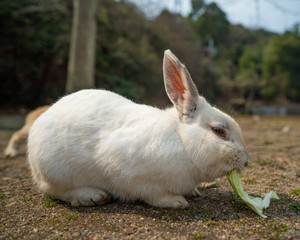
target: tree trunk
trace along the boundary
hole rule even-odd
[[[96,17],[98,4],[98,0],[74,0],[73,20],[72,25],[72,32],[71,37],[70,48],[67,77],[66,92],[69,93],[82,89],[89,88],[93,88],[95,85],[94,75],[95,61],[95,45],[96,39],[97,19]]]

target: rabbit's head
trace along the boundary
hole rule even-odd
[[[238,124],[229,116],[218,109],[212,106],[206,101],[204,97],[199,96],[197,89],[189,73],[185,67],[170,50],[165,50],[163,69],[165,86],[167,94],[177,110],[176,117],[179,120],[175,127],[178,135],[189,157],[202,173],[202,181],[209,181],[217,177],[223,176],[229,171],[235,168],[242,170],[247,166],[249,160],[241,130]]]

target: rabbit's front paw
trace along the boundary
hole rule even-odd
[[[189,204],[188,203],[184,197],[180,195],[173,195],[167,194],[169,195],[164,195],[164,196],[158,199],[154,199],[153,201],[149,202],[149,204],[155,206],[165,208],[184,208],[188,207]]]
[[[201,196],[201,194],[198,189],[199,188],[195,187],[194,190],[187,194],[187,196],[193,196],[194,197]]]

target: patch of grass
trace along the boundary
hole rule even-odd
[[[275,227],[276,235],[276,237],[279,237],[280,233],[285,232],[290,228],[288,225],[284,224],[280,224],[279,226]]]
[[[25,176],[27,175],[23,176],[17,176],[16,178],[19,180],[27,179],[31,177],[29,176]]]
[[[245,179],[244,182],[246,184],[255,184],[256,182],[256,180],[254,179]]]
[[[205,205],[202,207],[197,207],[193,206],[189,208],[188,212],[190,216],[200,215],[201,216],[204,218],[210,218],[213,214],[213,210]]]
[[[287,146],[289,147],[285,147],[285,152],[290,152],[291,151],[293,147]]]
[[[60,231],[69,231],[69,229],[67,227],[63,226],[59,225],[61,226],[57,226],[57,230]]]
[[[296,161],[296,162],[300,161],[300,158],[294,157],[291,158],[292,161]]]
[[[286,199],[282,199],[282,197],[279,201],[280,204],[284,204],[284,205],[288,204],[287,200]]]
[[[31,197],[27,198],[25,197],[21,200],[24,202],[32,202],[33,200],[33,198]]]
[[[101,213],[102,215],[102,210],[98,210],[100,211],[93,212],[91,215],[92,217],[96,217],[100,215]]]
[[[194,239],[202,239],[206,238],[206,235],[204,233],[200,233],[196,231],[192,232],[191,235],[192,235]]]
[[[59,200],[49,198],[48,196],[47,198],[43,200],[42,205],[47,208],[49,208],[56,207],[59,202]]]
[[[200,209],[194,206],[193,205],[190,209],[189,207],[188,213],[189,211],[189,214],[194,215],[199,214],[201,212]]]
[[[156,207],[155,210],[159,212],[164,213],[171,214],[176,213],[176,210],[171,208],[164,208]]]
[[[54,219],[49,219],[51,220],[46,220],[44,223],[49,226],[54,226],[58,224],[59,223],[58,220]]]
[[[233,205],[235,210],[238,211],[243,211],[241,210],[247,209],[247,205],[243,202],[239,202],[235,201]]]
[[[300,210],[300,204],[296,202],[295,203],[289,204],[288,207],[295,210]]]
[[[290,227],[288,225],[284,224],[280,223],[282,224],[275,222],[277,221],[273,221],[271,222],[270,222],[268,227],[276,231],[275,237],[278,238],[279,238],[279,237],[282,232],[286,232]]]
[[[290,193],[290,195],[298,195],[296,196],[300,195],[300,189],[296,188],[297,189],[292,189]]]
[[[1,169],[0,167],[0,172],[4,172],[8,167],[2,167]]]
[[[207,225],[215,225],[217,223],[213,220],[210,219],[206,222],[204,223]]]
[[[109,226],[104,228],[105,231],[113,233],[120,232],[124,232],[124,229],[121,229],[120,227],[113,225],[115,226]]]
[[[0,194],[0,199],[2,199],[6,198],[6,195],[3,193]]]
[[[255,162],[261,166],[264,166],[269,165],[273,163],[271,160],[260,160]]]
[[[252,164],[249,164],[247,168],[254,168],[255,166],[255,165],[251,163]]]
[[[278,186],[277,185],[276,183],[269,183],[269,186],[274,187]]]
[[[265,145],[269,145],[272,144],[272,140],[271,142],[268,138],[264,138],[263,141],[264,146]]]
[[[62,214],[66,219],[70,221],[75,220],[79,218],[81,214],[78,212],[71,212],[73,213],[67,212],[63,212]]]
[[[276,221],[273,221],[269,223],[269,228],[270,228],[274,227],[277,223]]]
[[[235,210],[236,211],[243,211],[243,210],[248,208],[246,204],[242,201],[239,200],[241,199],[237,199],[237,195],[233,193],[231,193],[230,198],[230,202]]]

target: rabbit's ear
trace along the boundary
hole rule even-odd
[[[192,118],[193,114],[197,107],[197,104],[199,100],[199,95],[196,87],[194,83],[191,78],[191,77],[184,64],[181,63],[177,58],[170,50],[166,50],[164,54],[163,67],[164,80],[166,91],[170,99],[175,106],[181,118]]]

